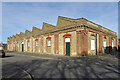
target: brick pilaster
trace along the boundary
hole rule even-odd
[[[77,37],[76,35],[77,39],[77,56],[80,56],[81,51],[80,53],[81,49],[80,44],[80,38],[81,40],[80,36],[80,32],[79,31],[75,31],[77,32]]]
[[[80,31],[81,33],[81,38],[80,36],[81,39],[81,43],[80,41],[81,45],[81,57],[83,55],[87,56],[88,54],[88,31],[84,30]]]
[[[100,53],[104,52],[102,50],[103,43],[102,36],[103,35],[99,34],[99,53]]]
[[[44,40],[43,42],[44,38],[45,37],[41,36],[41,51],[43,54],[44,44]]]
[[[57,54],[59,53],[59,34],[55,34],[54,37],[54,53]]]

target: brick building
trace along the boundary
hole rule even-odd
[[[12,37],[8,37],[7,42],[7,49],[10,51],[29,52],[40,53],[54,54],[72,56],[77,56],[90,55],[94,55],[108,53],[112,51],[116,51],[118,47],[117,44],[117,36],[116,32],[114,32],[101,26],[90,21],[84,18],[73,19],[60,16],[58,16],[58,20],[56,26],[50,24],[44,23],[43,24],[42,29],[41,29],[34,27],[33,27],[32,31],[30,31],[26,30],[25,33],[20,32],[20,34],[13,35]]]

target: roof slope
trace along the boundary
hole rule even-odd
[[[33,35],[32,34],[32,32],[28,30],[26,30],[25,33],[25,37]]]
[[[12,38],[14,40],[17,38],[13,35]]]
[[[16,38],[20,37],[20,39],[24,37],[28,37],[33,36],[44,34],[51,32],[62,30],[69,28],[78,27],[76,26],[81,26],[82,24],[87,25],[86,27],[97,30],[102,32],[116,36],[117,36],[116,32],[114,32],[106,28],[102,27],[102,26],[92,22],[93,21],[86,20],[88,19],[82,18],[75,19],[59,16],[58,17],[58,18],[56,26],[43,22],[42,29],[40,29],[36,27],[33,26],[32,32],[27,30],[26,29],[25,34],[21,32],[20,31],[20,35],[18,35],[16,34]],[[14,37],[9,37],[8,40],[13,40],[15,37],[13,36]]]
[[[32,33],[33,36],[39,34],[43,33],[42,32],[42,30],[38,28],[33,26]]]
[[[64,27],[68,25],[76,24],[78,22],[74,19],[64,17],[58,16],[58,18],[56,26],[57,28]]]
[[[42,31],[45,32],[53,31],[55,28],[55,26],[44,22],[42,27]]]
[[[17,35],[15,36],[17,40],[21,37],[20,36],[19,34],[15,34]]]
[[[25,37],[25,33],[20,32],[20,38],[21,38]]]

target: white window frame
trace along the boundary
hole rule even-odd
[[[113,40],[112,39],[112,49],[114,46]]]
[[[47,42],[47,46],[51,46],[51,40],[48,40]]]
[[[36,41],[36,46],[38,46],[38,41]]]
[[[70,38],[65,38],[65,42],[70,42]]]
[[[103,41],[103,46],[106,50],[106,41],[107,40]]]
[[[93,39],[91,39],[91,50],[95,50],[95,40]]]

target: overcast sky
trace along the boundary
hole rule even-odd
[[[25,32],[26,29],[31,31],[33,26],[40,28],[42,28],[42,26],[43,22],[50,23],[48,24],[56,25],[58,16],[60,16],[77,19],[78,18],[84,17],[85,18],[102,26],[112,30],[113,31],[118,33],[118,3],[116,2],[80,2],[56,2],[58,3],[52,2],[3,2],[2,5],[2,27],[3,35],[2,33],[3,38],[2,38],[4,43],[7,43],[7,37],[14,35],[17,33],[18,34],[21,32]]]

